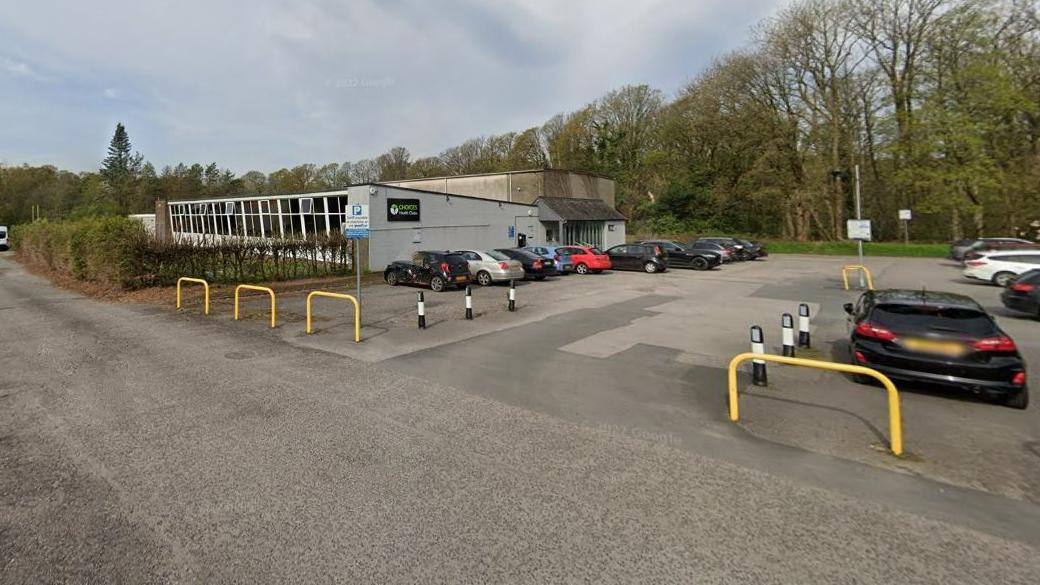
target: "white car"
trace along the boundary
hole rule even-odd
[[[990,252],[979,258],[966,261],[963,275],[969,278],[988,281],[998,286],[1004,287],[1011,283],[1018,275],[1033,269],[1040,268],[1040,250],[1029,249],[1025,250],[1006,250],[998,252]]]
[[[0,250],[7,251],[9,247],[8,236],[8,230],[6,226],[0,225]]]

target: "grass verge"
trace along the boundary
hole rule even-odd
[[[901,242],[865,242],[864,247],[864,254],[871,256],[919,257],[933,257],[942,258],[948,256],[950,245],[942,243],[913,243],[905,244]],[[839,241],[805,242],[772,240],[767,242],[767,248],[770,253],[836,255],[857,255],[856,241]]]

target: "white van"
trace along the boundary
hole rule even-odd
[[[9,249],[8,234],[8,230],[7,226],[0,225],[0,251],[5,251]]]

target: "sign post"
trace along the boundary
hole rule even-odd
[[[909,223],[912,218],[912,211],[909,209],[900,209],[898,212],[898,216],[901,221],[903,225],[904,239],[904,243],[908,245],[909,237]]]
[[[370,227],[369,204],[348,204],[343,230],[344,236],[352,242],[354,254],[354,270],[356,277],[356,296],[360,306],[361,298],[361,254],[360,249],[361,241],[370,237]]]

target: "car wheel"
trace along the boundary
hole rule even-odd
[[[1006,406],[1017,409],[1027,409],[1029,401],[1028,388],[1023,388],[1005,399],[1004,404]]]
[[[539,275],[534,277],[534,280],[538,281],[542,281],[546,279],[546,276],[544,275]]]
[[[437,292],[442,292],[445,288],[445,283],[444,279],[439,276],[434,276],[430,282],[430,287],[432,291]]]
[[[852,378],[855,383],[863,385],[875,385],[875,379],[871,376],[860,374],[852,374]]]
[[[479,285],[484,286],[488,286],[492,284],[492,280],[491,276],[488,272],[484,271],[480,271],[477,275],[477,281]]]
[[[385,279],[388,285],[393,286],[397,286],[399,282],[399,278],[396,272],[390,272],[386,274]]]
[[[657,265],[653,262],[646,262],[643,267],[646,273],[654,273],[658,271]]]
[[[710,267],[708,262],[705,258],[699,257],[694,257],[691,262],[691,267],[695,270],[706,270]]]
[[[1016,275],[1010,272],[999,272],[993,276],[992,279],[993,284],[1001,287],[1005,287],[1009,285]]]
[[[577,274],[583,275],[588,274],[589,270],[587,265],[583,263],[579,263],[574,269]]]
[[[593,274],[600,274],[604,271],[600,269],[595,269],[597,270],[591,270],[590,272]]]

